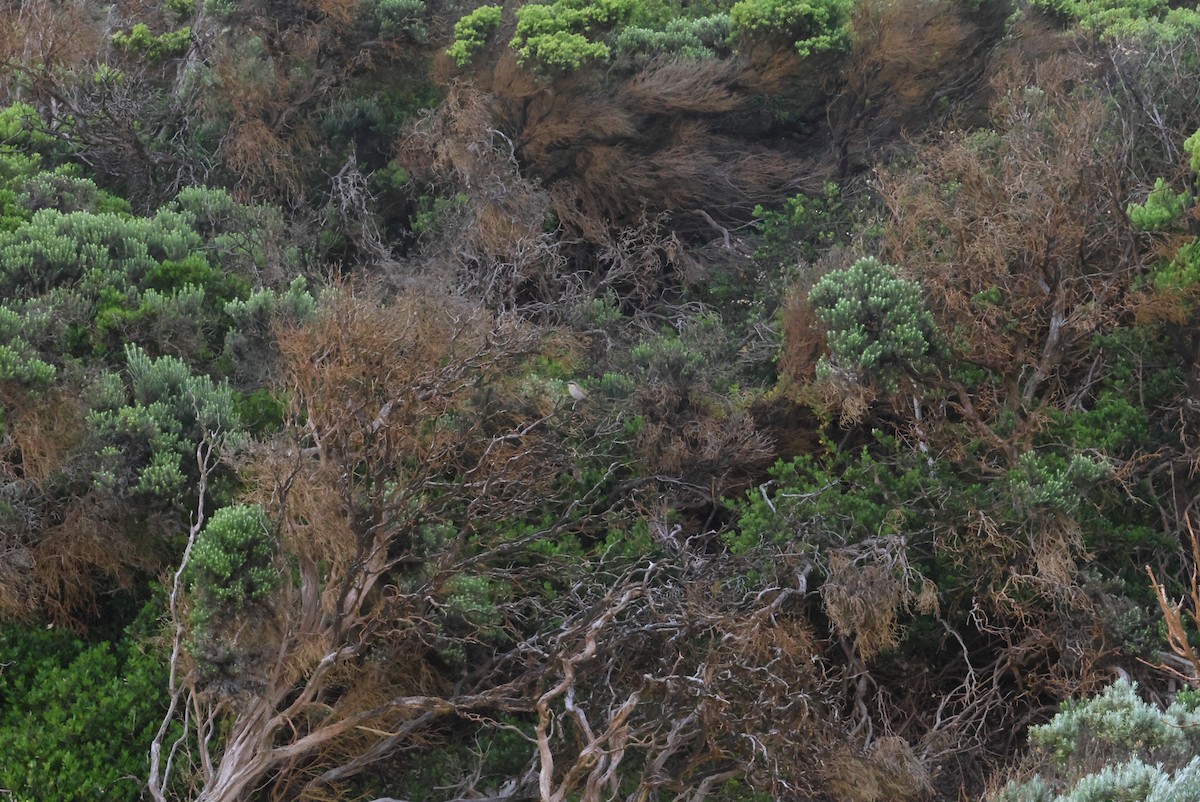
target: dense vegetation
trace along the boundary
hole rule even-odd
[[[1190,3],[1138,0],[564,0],[477,5],[432,0],[0,0],[0,792],[14,800],[758,800],[1194,801],[1200,793],[1200,542],[1200,13]]]

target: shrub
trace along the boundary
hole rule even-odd
[[[147,59],[155,61],[181,55],[186,51],[190,43],[192,32],[190,27],[185,27],[159,35],[154,35],[145,23],[136,23],[129,32],[118,32],[112,36],[113,45],[124,51],[132,53],[144,53]]]
[[[830,272],[815,284],[808,298],[826,329],[831,358],[818,367],[818,375],[829,375],[839,368],[868,380],[878,380],[888,391],[895,390],[897,382],[903,375],[919,371],[926,365],[934,349],[935,323],[924,302],[920,287],[916,282],[899,277],[894,267],[883,264],[873,258],[864,258],[847,269]]]
[[[1177,193],[1170,189],[1164,179],[1158,178],[1152,191],[1144,204],[1131,204],[1128,208],[1128,213],[1131,220],[1140,230],[1152,232],[1161,230],[1181,217],[1192,199],[1189,193]]]
[[[607,59],[611,52],[609,45],[599,39],[605,34],[637,20],[644,8],[634,0],[558,0],[550,4],[530,3],[517,10],[517,25],[511,45],[517,52],[522,63],[536,63],[548,68],[564,71],[576,70],[588,61]]]
[[[422,41],[429,35],[424,20],[426,13],[425,0],[378,0],[375,9],[375,16],[382,34],[389,36],[404,36],[416,41]]]
[[[730,16],[734,36],[750,39],[786,39],[793,42],[798,52],[804,56],[846,47],[849,43],[849,27],[850,13],[853,5],[851,0],[742,0],[731,7]]]
[[[1200,16],[1195,9],[1179,6],[1166,0],[1032,0],[1031,6],[1064,23],[1075,23],[1086,33],[1109,39],[1146,35],[1169,40],[1200,30]]]
[[[454,27],[454,42],[446,53],[460,66],[465,66],[470,60],[483,46],[487,38],[497,31],[500,24],[502,10],[500,6],[482,6],[457,21]]]
[[[240,387],[256,386],[265,383],[272,377],[277,353],[273,327],[282,323],[292,325],[301,324],[312,318],[316,308],[316,301],[307,289],[305,280],[297,277],[283,293],[268,289],[256,291],[244,300],[233,300],[226,305],[225,311],[233,323],[226,333],[225,356],[232,364],[233,381]]]
[[[13,802],[104,800],[110,802],[140,800],[149,746],[165,710],[166,665],[159,655],[142,647],[132,633],[115,642],[85,643],[70,633],[56,629],[10,627],[0,631],[0,652],[4,662],[0,677],[0,786]]]
[[[235,609],[251,603],[263,601],[278,585],[278,577],[272,565],[275,550],[270,538],[269,521],[262,506],[237,504],[217,510],[197,539],[188,568],[189,586],[198,599],[197,612],[201,618],[218,608]]]
[[[35,151],[52,146],[54,142],[53,138],[42,132],[42,122],[37,110],[25,103],[15,103],[0,110],[0,153],[12,149]]]
[[[1028,779],[1011,782],[991,798],[991,802],[1180,802],[1200,798],[1200,736],[1200,713],[1195,692],[1182,692],[1165,711],[1140,699],[1135,684],[1119,680],[1093,699],[1066,703],[1053,720],[1030,731],[1030,743],[1035,749],[1027,760],[1026,773],[1031,766],[1035,772]]]
[[[1143,204],[1132,204],[1126,209],[1131,221],[1141,230],[1149,232],[1170,232],[1184,228],[1183,222],[1196,200],[1194,191],[1200,187],[1194,176],[1183,192],[1177,192],[1162,178],[1156,179],[1154,187]],[[1167,292],[1189,290],[1200,283],[1200,240],[1190,236],[1181,242],[1170,259],[1161,261],[1152,268],[1149,278],[1156,289]],[[1184,150],[1188,157],[1190,170],[1194,173],[1200,172],[1200,130],[1184,141]]]
[[[173,357],[152,358],[132,344],[125,349],[129,378],[128,390],[119,376],[110,373],[101,380],[96,392],[96,408],[87,416],[93,454],[98,463],[93,469],[93,483],[124,499],[134,494],[145,494],[169,501],[177,500],[187,485],[197,445],[211,432],[233,432],[239,430],[230,388],[207,377],[193,375],[185,363]]]
[[[714,58],[727,49],[731,23],[728,13],[717,13],[707,16],[691,19],[680,17],[671,19],[661,28],[649,26],[630,26],[623,29],[615,38],[614,49],[617,55],[631,60],[636,64],[648,64],[652,59],[667,57],[695,60]]]

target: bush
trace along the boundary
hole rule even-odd
[[[482,6],[457,21],[454,27],[454,42],[446,53],[460,66],[465,66],[470,60],[484,45],[486,39],[496,31],[500,24],[502,11],[500,6]]]
[[[639,65],[644,65],[657,58],[668,57],[695,60],[714,58],[726,51],[730,32],[730,16],[724,12],[691,19],[679,17],[669,20],[662,28],[635,26],[628,26],[616,36],[614,46],[615,53]]]
[[[216,511],[196,540],[185,575],[192,602],[189,650],[198,663],[201,679],[209,692],[231,695],[260,691],[264,684],[264,667],[269,664],[273,651],[269,632],[270,598],[281,582],[275,564],[277,548],[266,512],[260,505],[236,504]]]
[[[96,390],[96,408],[87,416],[94,458],[98,463],[93,469],[93,484],[124,499],[136,494],[153,496],[170,502],[178,500],[187,486],[197,446],[210,432],[235,433],[239,427],[230,388],[205,376],[194,376],[185,363],[172,357],[151,358],[137,346],[126,346],[129,381],[128,389],[116,374],[107,374]]]
[[[155,652],[143,650],[133,633],[118,641],[87,644],[68,632],[55,629],[9,627],[0,631],[0,762],[0,785],[13,802],[40,802],[44,800],[118,802],[140,800],[149,746],[165,711],[166,664]]]
[[[1023,781],[1012,781],[991,798],[991,802],[1181,802],[1200,799],[1200,711],[1196,708],[1200,699],[1195,692],[1182,692],[1165,711],[1139,699],[1136,685],[1120,680],[1089,701],[1067,702],[1050,723],[1031,729],[1030,742],[1034,749],[1024,770],[1028,773],[1032,767],[1034,775]]]
[[[419,42],[427,37],[428,31],[424,21],[427,11],[424,0],[378,0],[375,9],[375,16],[383,35],[397,37],[403,36]]]
[[[557,0],[551,4],[530,3],[518,9],[516,30],[511,45],[518,53],[522,63],[534,62],[548,68],[564,71],[576,70],[588,61],[607,59],[611,53],[609,45],[599,39],[602,35],[637,20],[643,8],[634,0]]]
[[[131,53],[144,53],[146,58],[151,61],[157,61],[181,55],[186,52],[192,37],[191,27],[185,27],[155,36],[144,23],[136,23],[129,32],[118,32],[113,35],[112,42],[118,49]]]
[[[850,32],[849,23],[853,0],[742,0],[733,5],[730,14],[734,36],[750,39],[786,39],[792,42],[799,53],[804,56],[846,47],[849,43]]]
[[[272,566],[274,550],[269,534],[269,520],[261,506],[237,504],[217,511],[197,539],[188,569],[191,590],[198,598],[197,612],[201,615],[219,607],[233,609],[264,600],[278,585],[278,578]]]
[[[1130,219],[1139,230],[1151,232],[1159,231],[1180,219],[1187,207],[1192,201],[1190,193],[1175,193],[1162,178],[1158,178],[1152,191],[1144,204],[1131,204],[1127,209]]]
[[[1200,14],[1193,8],[1181,7],[1166,0],[1032,0],[1031,6],[1064,23],[1075,23],[1086,33],[1109,39],[1147,35],[1168,41],[1200,30]]]
[[[830,272],[814,285],[809,297],[819,319],[826,325],[831,358],[818,367],[818,374],[829,375],[837,369],[848,371],[864,379],[878,381],[891,392],[902,376],[919,371],[926,365],[934,349],[935,323],[925,304],[920,287],[916,282],[898,277],[895,268],[881,263],[873,258],[864,258],[847,269]]]

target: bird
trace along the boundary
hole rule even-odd
[[[587,394],[580,385],[572,381],[567,383],[567,390],[572,399],[577,402],[586,400],[588,396]]]

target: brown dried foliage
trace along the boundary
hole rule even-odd
[[[877,542],[833,550],[828,555],[827,578],[820,588],[824,607],[836,632],[845,637],[852,638],[862,660],[869,660],[880,651],[896,646],[900,637],[900,615],[910,610],[918,610],[926,615],[937,610],[936,588],[909,565],[904,545],[891,538],[882,538]]]
[[[426,246],[427,258],[419,265],[424,282],[430,272],[451,286],[480,297],[493,309],[514,308],[531,298],[544,300],[569,294],[560,276],[562,260],[551,236],[543,230],[550,203],[545,194],[520,174],[510,138],[494,127],[487,98],[467,87],[454,87],[438,108],[414,126],[397,147],[397,159],[408,166],[416,179],[441,185],[467,197],[466,208],[448,213]]]
[[[1003,32],[1003,8],[983,6],[970,15],[960,6],[951,2],[913,3],[891,0],[871,0],[856,4],[853,22],[853,50],[846,62],[844,79],[835,88],[827,102],[827,118],[840,181],[880,162],[880,149],[896,143],[901,130],[920,130],[951,105],[949,101],[963,102],[984,88],[992,48]]]
[[[153,519],[136,522],[98,493],[73,486],[76,449],[84,435],[84,411],[78,397],[70,389],[35,398],[0,387],[7,420],[5,439],[0,444],[0,474],[8,507],[0,532],[0,611],[6,616],[21,619],[40,614],[59,624],[78,626],[94,609],[97,597],[103,590],[130,585],[135,571],[151,568],[158,556],[153,548],[144,548],[129,541],[131,529],[155,533],[163,522]],[[64,499],[64,485],[72,495]]]
[[[520,616],[501,616],[497,634],[485,637],[469,617],[454,623],[455,583],[460,578],[540,584],[545,566],[513,567],[504,555],[519,547],[490,532],[491,522],[519,520],[523,510],[538,506],[561,471],[561,455],[548,442],[547,416],[507,403],[517,365],[537,339],[517,323],[498,321],[477,305],[444,296],[412,294],[384,301],[374,289],[341,287],[325,299],[315,321],[279,330],[280,381],[291,406],[285,434],[248,452],[243,464],[249,499],[266,507],[288,562],[279,564],[282,585],[270,602],[239,612],[235,623],[248,640],[232,644],[240,657],[225,676],[202,670],[209,655],[199,650],[181,690],[199,707],[193,733],[201,753],[202,800],[235,799],[270,771],[278,798],[321,798],[330,787],[396,750],[420,743],[437,720],[487,710],[528,710],[530,666],[519,663],[474,674],[455,685],[435,655],[452,644],[467,658],[491,661],[496,642],[521,643]],[[226,717],[231,734],[220,754],[209,753],[204,729]]]
[[[98,21],[99,10],[87,2],[60,2],[56,0],[23,0],[7,7],[0,19],[0,91],[11,99],[24,99],[25,90],[18,88],[21,81],[33,81],[35,91],[44,90],[55,72],[70,72],[94,60],[104,47],[105,39]]]
[[[730,247],[730,221],[745,221],[754,204],[781,199],[811,175],[802,161],[782,150],[766,147],[734,134],[728,124],[746,106],[750,96],[740,82],[739,66],[730,62],[658,63],[627,77],[609,77],[585,70],[555,80],[551,87],[520,67],[511,51],[500,55],[490,71],[453,86],[436,114],[399,143],[399,159],[415,174],[452,191],[471,196],[471,220],[487,223],[487,211],[503,212],[510,229],[492,227],[471,239],[482,242],[483,271],[492,274],[487,258],[506,264],[513,261],[508,252],[517,249],[545,254],[545,248],[531,248],[551,210],[567,237],[582,238],[584,247],[562,249],[558,257],[584,259],[576,276],[585,280],[596,250],[611,253],[629,233],[657,227],[678,253],[718,237]],[[517,280],[563,290],[562,265],[553,261],[517,270]]]
[[[561,217],[581,216],[598,224],[627,225],[646,214],[672,213],[676,225],[703,230],[706,225],[695,213],[701,209],[720,220],[736,219],[755,203],[780,198],[806,172],[797,159],[720,133],[718,116],[733,113],[746,99],[735,94],[732,67],[715,63],[683,78],[681,66],[668,64],[647,70],[603,94],[595,86],[564,87],[551,98],[535,97],[520,105],[502,94],[507,86],[490,87],[499,95],[506,126],[515,132],[518,159],[549,190]]]
[[[673,423],[665,419],[648,419],[638,434],[635,445],[648,473],[667,475],[708,490],[713,502],[724,495],[741,490],[748,477],[764,466],[772,455],[771,443],[758,429],[752,417],[744,412],[728,410],[723,413],[715,410],[690,416],[687,420]]]
[[[1125,192],[1120,171],[1121,158],[1104,136],[1107,117],[1100,101],[1073,89],[1089,68],[1079,61],[1058,57],[1038,66],[1031,75],[1007,72],[996,80],[996,132],[950,132],[936,144],[918,149],[916,169],[883,175],[882,191],[893,218],[885,234],[886,258],[923,283],[942,331],[954,333],[949,345],[959,359],[1001,378],[994,392],[982,387],[964,411],[969,417],[986,418],[1003,407],[1032,409],[1065,398],[1070,392],[1069,376],[1083,368],[1092,335],[1113,324],[1129,306],[1128,289],[1140,267],[1123,207]],[[1034,414],[1017,440],[1028,436],[1038,417]],[[999,304],[986,294],[999,292]]]
[[[825,332],[808,300],[809,289],[800,285],[794,285],[787,292],[780,312],[784,344],[779,359],[779,372],[782,379],[790,383],[793,389],[801,388],[811,383],[815,377],[817,363],[826,350]]]
[[[1165,582],[1161,582],[1148,564],[1145,568],[1164,618],[1167,641],[1170,652],[1159,655],[1161,661],[1159,668],[1189,684],[1194,688],[1200,688],[1200,656],[1193,645],[1193,633],[1200,631],[1200,537],[1192,520],[1188,518],[1186,522],[1190,552],[1190,573],[1187,580],[1184,598],[1177,600],[1168,595]]]
[[[271,18],[250,15],[236,37],[214,37],[210,57],[219,80],[214,88],[195,98],[202,118],[226,128],[217,151],[230,181],[247,195],[261,196],[264,192],[279,199],[297,199],[305,192],[317,164],[322,136],[315,125],[319,109],[339,97],[339,90],[351,77],[369,67],[376,43],[365,42],[355,25],[358,15],[366,13],[359,4],[331,1],[322,3],[302,3],[303,9],[274,9]]]
[[[873,743],[869,748],[856,751],[837,751],[828,757],[823,769],[826,781],[835,798],[843,802],[886,802],[891,799],[897,802],[925,797],[932,788],[930,771],[908,742],[898,736],[884,736]]]

